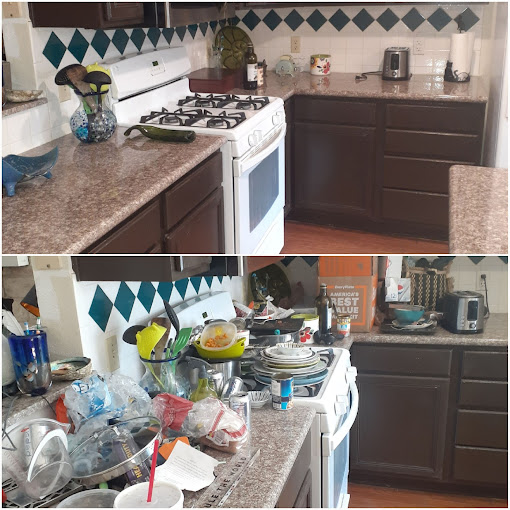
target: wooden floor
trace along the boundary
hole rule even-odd
[[[281,253],[290,255],[307,254],[448,254],[448,243],[426,240],[384,235],[351,230],[347,230],[308,224],[285,221],[285,244]]]
[[[349,507],[356,508],[488,508],[493,507],[504,508],[508,508],[508,500],[492,498],[484,498],[453,494],[449,494],[382,487],[350,483],[348,490],[350,494],[350,498]]]

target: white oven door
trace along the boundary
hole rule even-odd
[[[359,403],[359,396],[355,381],[356,369],[350,366],[348,373],[350,398],[346,397],[344,402],[337,402],[337,404],[344,407],[344,412],[339,421],[336,431],[331,434],[326,432],[322,436],[322,471],[323,475],[322,482],[322,504],[324,508],[347,508],[349,503],[348,484],[349,462],[349,432],[357,415]]]
[[[241,158],[235,159],[233,163],[236,253],[241,254],[270,254],[279,253],[283,246],[283,210],[285,202],[285,157],[284,159],[286,124],[276,129],[261,146],[253,149]]]

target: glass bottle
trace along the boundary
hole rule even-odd
[[[247,49],[245,55],[245,79],[244,88],[250,90],[256,89],[257,87],[258,69],[257,56],[254,52],[253,44],[248,42]]]
[[[315,300],[315,304],[316,312],[319,317],[319,333],[322,335],[331,333],[332,321],[332,317],[333,305],[331,299],[327,293],[327,285],[323,282],[320,286],[320,291],[319,295]]]

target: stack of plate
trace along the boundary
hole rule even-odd
[[[318,383],[326,378],[328,372],[326,363],[320,359],[319,354],[315,353],[309,348],[295,349],[291,355],[288,350],[281,349],[278,345],[263,350],[260,355],[260,361],[256,361],[253,367],[255,374],[255,379],[262,383],[269,384],[273,375],[284,372],[294,376],[294,385],[300,386]]]

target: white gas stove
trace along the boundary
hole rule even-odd
[[[164,129],[191,130],[201,134],[227,137],[227,143],[222,147],[225,232],[225,253],[252,254],[277,254],[283,246],[284,177],[284,142],[286,131],[284,106],[282,98],[245,95],[191,93],[186,75],[191,69],[185,48],[178,47],[147,52],[105,63],[112,73],[112,107],[120,126],[131,126],[137,124],[150,124]]]

